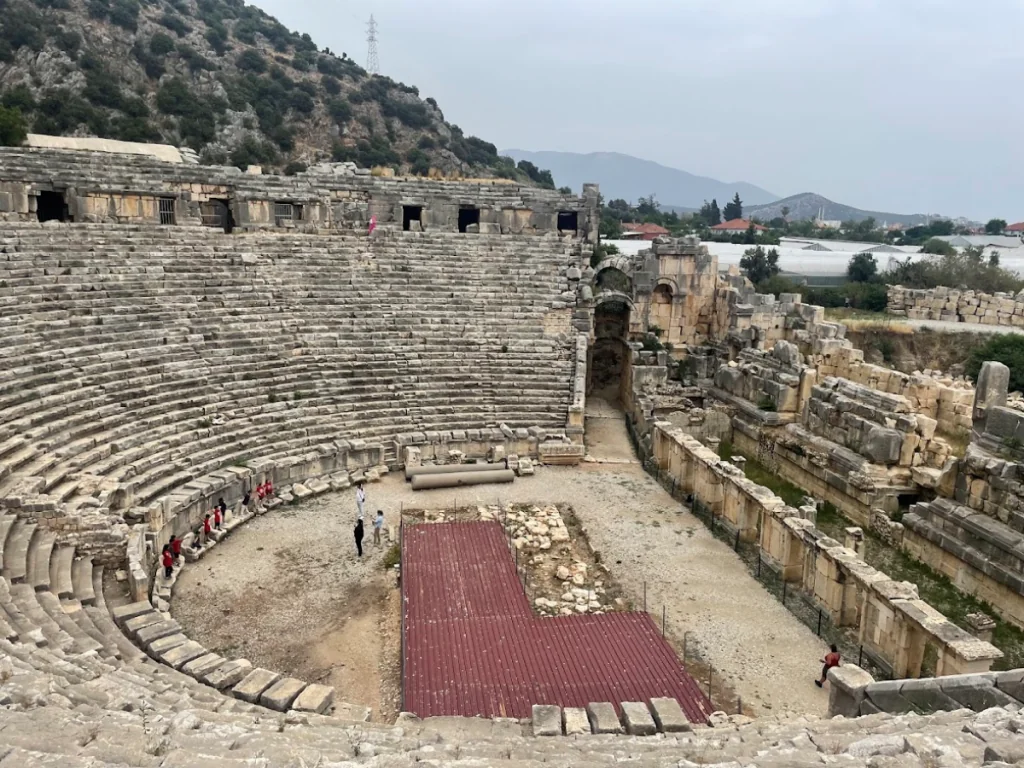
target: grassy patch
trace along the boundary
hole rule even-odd
[[[383,566],[385,570],[391,570],[394,566],[399,564],[401,560],[401,551],[400,544],[395,543],[388,549],[383,558]]]
[[[788,505],[797,508],[802,505],[803,498],[809,494],[770,471],[753,458],[745,456],[746,462],[744,469],[746,477],[752,481],[770,489]],[[724,460],[728,461],[735,455],[742,455],[729,441],[722,441],[719,446],[719,456]]]

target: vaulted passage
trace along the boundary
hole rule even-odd
[[[38,194],[37,201],[37,217],[40,222],[44,222],[52,220],[65,221],[69,221],[69,216],[68,207],[63,193],[54,191],[43,191]]]
[[[630,309],[625,302],[612,301],[599,305],[595,311],[595,340],[591,353],[591,361],[588,367],[588,393],[602,396],[611,402],[621,402],[625,370],[630,361],[630,351],[626,342],[629,326]]]

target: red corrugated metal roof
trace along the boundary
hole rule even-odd
[[[714,226],[710,227],[711,231],[718,230],[741,230],[746,231],[751,225],[750,221],[743,219],[733,219]],[[753,224],[756,231],[766,231],[766,227],[757,224]]]
[[[1024,233],[1024,222],[1019,222],[1014,224],[1009,225],[1006,230],[1008,232],[1020,232]]]
[[[581,707],[591,702],[645,701],[655,696],[675,697],[692,722],[704,722],[713,709],[648,614],[638,612],[544,618],[535,617],[522,588],[502,528],[497,521],[408,525],[403,529],[404,651],[404,709],[421,716],[529,717],[533,703]]]

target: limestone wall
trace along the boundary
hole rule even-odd
[[[365,229],[372,215],[383,228],[403,228],[406,208],[419,207],[419,219],[408,228],[425,231],[457,231],[460,208],[476,208],[480,223],[471,225],[471,231],[483,234],[506,234],[559,232],[596,243],[599,195],[597,185],[585,185],[582,197],[496,180],[492,183],[370,176],[369,172],[326,165],[289,177],[238,172],[237,168],[168,162],[146,155],[39,148],[0,148],[0,220],[35,220],[40,192],[62,192],[73,221],[160,224],[159,199],[171,198],[177,225],[201,225],[211,209],[204,205],[218,199],[228,204],[237,229]],[[289,216],[278,216],[276,203],[295,204]],[[576,228],[565,229],[573,215]],[[560,225],[559,213],[570,214]]]
[[[941,287],[930,289],[912,289],[901,286],[891,286],[888,293],[888,311],[894,314],[904,315],[909,318],[989,325],[1024,327],[1024,292],[1018,294],[1002,293],[989,294],[975,291]]]
[[[759,409],[775,413],[800,414],[816,378],[815,371],[802,363],[802,357],[795,345],[778,339],[768,352],[757,349],[742,350],[735,359],[715,372],[714,382],[717,389],[753,404]]]
[[[659,421],[652,430],[652,454],[661,475],[708,508],[727,525],[735,529],[741,540],[757,542],[764,560],[778,569],[784,580],[799,583],[818,605],[827,611],[838,626],[856,627],[860,642],[890,663],[895,677],[918,676],[927,646],[935,649],[938,675],[984,671],[1003,654],[990,644],[969,635],[918,598],[916,585],[894,581],[865,563],[855,552],[828,537],[767,489],[748,480],[739,468],[722,460],[711,450],[671,425]]]

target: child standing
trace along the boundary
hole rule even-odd
[[[181,548],[182,544],[181,539],[176,538],[176,536],[172,534],[170,538],[170,544],[171,550],[175,564],[180,564],[181,554]]]
[[[173,555],[169,544],[165,544],[162,553],[162,562],[164,569],[164,575],[165,579],[170,579],[173,571]]]
[[[374,523],[373,537],[375,545],[380,545],[381,541],[381,535],[384,519],[383,511],[378,509]]]

